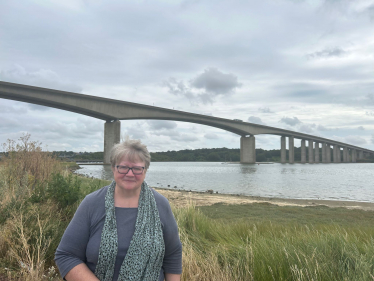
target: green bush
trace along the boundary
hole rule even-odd
[[[72,205],[78,201],[81,197],[80,189],[81,187],[81,180],[75,175],[70,174],[66,177],[58,173],[52,175],[52,177],[48,184],[46,191],[47,198],[49,198],[56,202],[60,208],[64,208],[68,206]]]

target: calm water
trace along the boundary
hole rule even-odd
[[[370,202],[374,202],[374,163],[324,164],[262,164],[258,165],[232,164],[223,164],[215,162],[152,162],[146,176],[146,181],[150,186],[199,191],[204,191],[211,189],[220,193],[241,194],[254,196],[288,198],[341,200]],[[113,180],[110,166],[96,165],[81,165],[82,169],[76,172],[99,178]]]

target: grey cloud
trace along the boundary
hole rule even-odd
[[[266,124],[262,122],[261,118],[253,116],[251,116],[248,118],[248,122],[256,124],[264,125]]]
[[[369,116],[374,116],[374,112],[370,111],[366,111],[365,114]]]
[[[207,139],[218,139],[218,136],[214,133],[208,133],[203,136]]]
[[[366,96],[366,100],[367,100],[369,104],[373,104],[374,106],[374,94],[367,94]]]
[[[319,124],[317,127],[317,130],[320,131],[328,131],[339,130],[339,128],[328,128],[324,126]]]
[[[215,95],[223,95],[231,93],[234,90],[242,86],[238,81],[237,75],[230,74],[226,74],[222,72],[215,68],[207,68],[203,73],[199,75],[191,81],[192,87],[199,89],[204,89],[208,93]]]
[[[374,132],[371,137],[371,143],[373,143],[374,145]]]
[[[322,131],[327,131],[330,130],[325,127],[326,126],[321,125],[318,125],[317,128],[317,130]]]
[[[28,85],[53,89],[69,91],[78,93],[82,91],[82,88],[61,78],[57,73],[50,69],[39,69],[34,71],[27,69],[20,65],[16,64],[12,67],[7,69],[0,69],[0,76],[1,80],[13,83],[25,84]]]
[[[172,136],[171,139],[176,141],[187,142],[191,142],[198,141],[198,138],[192,135],[182,134],[180,134],[176,136]]]
[[[312,133],[313,133],[316,127],[316,125],[314,124],[307,124],[301,123],[299,127],[298,128],[299,131],[311,134]]]
[[[335,57],[339,57],[345,55],[346,53],[346,51],[345,51],[339,47],[333,47],[335,48],[326,49],[312,53],[306,55],[308,59],[321,58]]]
[[[180,133],[178,131],[174,130],[158,130],[160,131],[155,131],[151,133],[158,136],[164,136],[175,137],[180,136]]]
[[[28,104],[28,108],[30,108],[30,110],[41,111],[46,111],[50,109],[50,107],[44,106],[33,104]]]
[[[367,143],[367,141],[363,138],[359,136],[348,136],[344,138],[345,140],[345,142],[350,143],[356,145],[363,145]]]
[[[147,122],[150,127],[150,129],[154,130],[169,129],[174,129],[177,127],[177,123],[174,121],[156,120],[149,120]]]
[[[279,121],[282,122],[288,125],[293,126],[297,125],[298,124],[302,122],[296,117],[291,118],[287,117],[284,117]]]
[[[215,68],[208,68],[201,74],[200,74],[193,79],[188,84],[182,81],[172,77],[163,82],[163,86],[168,88],[169,93],[186,97],[192,105],[197,105],[197,103],[202,102],[204,104],[212,104],[217,96],[229,95],[233,93],[235,89],[241,87],[241,85],[238,81],[238,78],[232,74],[226,74]]]
[[[362,126],[360,126],[356,129],[364,131],[366,129]]]
[[[140,127],[134,126],[133,127],[127,128],[126,133],[130,138],[135,139],[142,139],[146,137],[146,133],[144,129]]]
[[[264,107],[262,108],[258,108],[259,111],[263,113],[273,113],[273,111],[271,111],[269,107]]]

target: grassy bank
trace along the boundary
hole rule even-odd
[[[315,207],[284,207],[268,204],[254,204],[232,205],[216,204],[211,206],[195,207],[192,202],[188,207],[172,208],[178,223],[183,247],[183,271],[182,280],[346,280],[374,280],[374,212],[341,208]],[[107,184],[108,182],[71,175],[70,169],[47,153],[42,152],[37,144],[24,139],[18,146],[14,142],[9,153],[0,166],[0,280],[61,280],[53,261],[54,252],[66,227],[80,202],[85,195]]]

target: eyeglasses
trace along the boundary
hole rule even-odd
[[[132,170],[132,171],[134,175],[138,175],[142,174],[145,168],[146,167],[137,166],[131,167],[118,165],[116,166],[118,173],[122,174],[126,174],[130,171],[128,170]]]

